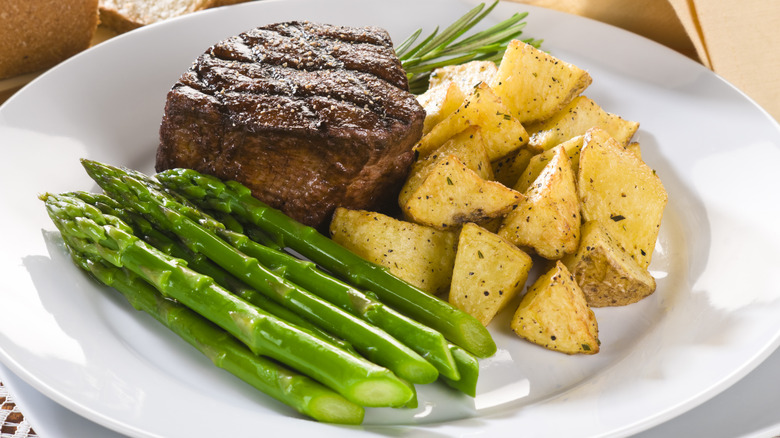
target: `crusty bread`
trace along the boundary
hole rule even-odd
[[[139,27],[200,10],[245,2],[250,0],[100,0],[99,5],[101,24],[119,33],[123,33]]]
[[[89,47],[98,23],[98,0],[0,0],[0,79],[37,71],[50,67],[71,56]]]

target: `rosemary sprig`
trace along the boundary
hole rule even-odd
[[[489,28],[457,41],[462,36],[487,16],[500,1],[496,0],[485,9],[485,3],[481,3],[454,22],[440,33],[438,25],[425,39],[414,45],[422,33],[422,29],[417,30],[405,40],[397,46],[396,51],[409,80],[410,91],[415,94],[419,94],[427,90],[430,73],[435,69],[444,66],[459,64],[475,60],[490,60],[495,62],[500,60],[509,42],[519,38],[526,24],[523,20],[529,13],[516,13],[509,18]],[[531,39],[523,39],[523,41],[538,48],[543,40]]]

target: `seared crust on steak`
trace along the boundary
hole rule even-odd
[[[209,48],[177,82],[168,95],[161,127],[156,170],[183,167],[244,183],[261,200],[306,224],[319,228],[325,227],[336,207],[379,209],[383,203],[393,204],[396,193],[413,159],[413,145],[421,136],[424,110],[408,91],[407,79],[386,31],[374,27],[354,28],[302,22],[289,22],[260,27],[230,38]]]

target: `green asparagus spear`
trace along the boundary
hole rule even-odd
[[[245,302],[214,283],[213,279],[188,269],[182,261],[153,248],[132,234],[132,229],[116,217],[103,214],[100,210],[72,196],[46,194],[41,197],[45,202],[49,215],[63,236],[82,253],[101,258],[118,267],[124,267],[150,283],[164,296],[175,299],[224,329],[243,342],[255,353],[276,359],[321,382],[354,403],[364,406],[401,406],[408,402],[414,395],[407,385],[387,369],[348,353],[301,330]]]
[[[210,223],[218,235],[248,256],[257,258],[260,263],[280,273],[286,278],[386,331],[432,363],[443,376],[455,381],[461,378],[449,345],[441,334],[398,313],[372,298],[321,271],[312,263],[303,261],[280,251],[259,244],[236,230],[244,230],[242,225],[235,223],[223,228],[202,211],[181,205],[179,209],[192,220],[201,223]],[[213,278],[220,284],[246,300],[286,320],[314,331],[316,335],[330,338],[331,342],[340,344],[345,341],[333,339],[323,332],[322,334],[295,315],[272,302],[220,268],[182,248],[157,230],[147,221],[131,213],[123,213],[118,203],[108,196],[78,192],[74,194],[86,202],[99,206],[104,213],[120,216],[134,228],[146,241],[159,249],[187,261],[192,268]],[[232,216],[221,214],[218,221],[222,223]],[[168,206],[174,208],[176,203],[172,199]]]
[[[150,223],[136,213],[124,209],[113,199],[105,195],[79,191],[67,194],[76,197],[87,203],[100,209],[103,213],[115,216],[131,226],[136,236],[140,237],[149,244],[171,256],[182,259],[186,262],[187,266],[200,273],[211,277],[221,286],[254,305],[286,321],[299,327],[324,340],[352,353],[357,354],[353,347],[345,341],[332,335],[286,308],[276,303],[249,287],[243,282],[201,255],[193,253],[171,238],[153,227]]]
[[[293,220],[278,210],[272,208],[253,197],[249,189],[234,181],[223,182],[216,178],[188,169],[172,169],[157,173],[156,178],[163,186],[184,196],[198,206],[234,214],[244,221],[256,225],[274,238],[281,247],[287,246],[350,283],[373,292],[385,303],[424,324],[441,332],[451,341],[479,357],[486,357],[495,353],[496,345],[487,329],[472,316],[431,295],[427,294],[395,276],[386,269],[361,258],[310,227],[305,226]]]
[[[105,214],[117,216],[133,228],[135,234],[156,248],[168,254],[186,261],[188,266],[196,271],[212,278],[219,284],[250,303],[308,332],[315,336],[340,348],[354,355],[359,355],[349,343],[332,335],[286,308],[274,302],[250,288],[243,282],[213,263],[202,255],[193,253],[168,236],[156,229],[140,215],[122,208],[115,200],[105,195],[79,191],[68,194],[98,208]],[[413,397],[401,408],[417,408],[416,389],[413,384],[406,382],[413,393]],[[232,229],[242,228],[239,224],[233,224]]]
[[[476,389],[479,373],[479,365],[478,360],[466,351],[454,344],[450,344],[451,351],[459,369],[460,379],[457,380],[451,379],[445,376],[441,376],[441,380],[449,386],[462,392],[472,397],[476,397]]]
[[[381,328],[420,354],[433,364],[443,376],[456,381],[461,377],[447,342],[441,334],[398,313],[384,305],[381,301],[373,299],[347,284],[319,270],[314,263],[301,260],[282,252],[260,245],[241,234],[223,229],[219,235],[236,248],[249,256],[257,258],[264,265],[281,273],[284,277],[308,290],[315,291],[323,298]]]
[[[231,373],[266,394],[286,404],[301,413],[319,421],[343,424],[361,424],[364,417],[364,409],[331,390],[307,377],[290,370],[269,359],[253,354],[247,347],[223,330],[217,327],[186,307],[163,297],[150,285],[135,274],[125,269],[115,267],[71,248],[71,254],[76,264],[92,274],[98,281],[119,291],[138,310],[146,312],[204,354],[217,366]]]
[[[240,224],[234,223],[229,226],[221,226],[220,222],[233,219],[230,215],[217,212],[218,221],[206,214],[201,210],[184,205],[173,199],[167,204],[169,208],[175,208],[191,219],[202,224],[206,224],[221,237],[246,255],[257,258],[260,263],[279,273],[286,278],[351,313],[359,316],[382,329],[408,346],[432,363],[442,375],[452,380],[460,379],[458,368],[445,339],[440,333],[397,312],[375,299],[318,269],[315,264],[303,261],[283,252],[255,227],[250,225],[254,235],[275,248],[269,248],[265,245],[261,245],[240,232],[244,227]],[[154,186],[157,182],[144,175],[131,171],[130,174]],[[262,308],[262,304],[249,300]],[[232,287],[226,287],[235,292]]]
[[[435,367],[408,347],[385,332],[286,280],[228,244],[211,231],[193,221],[175,209],[166,207],[175,201],[122,169],[88,160],[81,161],[92,178],[115,199],[127,208],[135,209],[157,226],[174,233],[195,252],[201,253],[223,268],[240,278],[253,288],[281,304],[300,312],[305,312],[309,320],[351,343],[358,351],[369,359],[396,372],[398,376],[414,383],[429,383],[436,380],[439,374]]]

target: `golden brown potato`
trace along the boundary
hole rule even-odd
[[[427,134],[435,125],[452,113],[463,103],[467,95],[471,93],[474,87],[481,82],[488,82],[496,72],[497,68],[495,63],[491,61],[472,61],[463,64],[441,67],[434,70],[430,76],[428,91],[418,96],[418,100],[426,111],[426,116],[423,129],[423,134]]]
[[[413,163],[406,181],[399,194],[399,205],[403,209],[411,197],[433,170],[439,158],[449,155],[456,155],[464,165],[475,172],[481,179],[492,180],[494,176],[487,152],[478,126],[473,126],[453,136],[443,145],[432,154],[419,158]]]
[[[553,148],[531,157],[528,161],[526,166],[518,177],[514,185],[510,185],[517,191],[524,192],[528,189],[541,172],[544,167],[554,154]],[[576,176],[579,166],[579,156],[584,140],[584,135],[579,135],[557,145],[563,147],[570,159],[573,170]],[[626,150],[630,151],[636,155],[641,159],[641,153],[639,143],[633,142],[625,147]]]
[[[557,112],[589,86],[592,80],[589,74],[576,66],[562,61],[549,54],[519,40],[515,40],[510,43],[490,84],[511,112],[521,123],[526,124],[547,119]]]
[[[486,327],[498,312],[502,310],[524,287],[533,262],[530,256],[509,242],[495,234],[473,223],[464,224],[460,234],[449,298],[449,302],[455,306],[476,317]]]
[[[521,247],[528,247],[544,258],[554,260],[559,259],[568,253],[573,253],[577,249],[580,236],[580,206],[573,172],[568,155],[562,145],[553,149],[555,153],[531,186],[524,194],[524,198],[515,209],[506,215],[498,231],[500,236]]]
[[[437,230],[420,225],[397,220],[388,216],[373,212],[338,208],[335,212],[330,227],[330,233],[333,240],[367,260],[385,267],[397,276],[427,292],[437,294],[445,292],[449,289],[455,257],[458,234],[453,232]]]
[[[637,142],[630,142],[625,148],[635,154],[638,158],[642,159],[641,148],[639,143]]]
[[[505,157],[526,144],[528,140],[528,135],[522,124],[509,114],[508,110],[501,100],[487,84],[481,82],[466,98],[460,107],[437,124],[414,146],[420,157],[431,154],[453,136],[471,126],[479,126],[491,161]]]
[[[529,188],[556,153],[555,149],[562,147],[568,155],[575,177],[578,169],[579,159],[579,154],[584,140],[584,136],[577,136],[537,155],[533,156],[513,187],[514,189],[524,193]]]
[[[523,298],[512,319],[511,328],[518,336],[549,349],[569,354],[596,354],[600,348],[598,337],[598,324],[594,313],[588,306],[583,293],[571,274],[561,262],[557,261],[555,267],[536,280]]]
[[[554,153],[551,148],[541,153],[534,155],[528,159],[526,165],[518,176],[514,184],[509,186],[522,193],[527,190],[542,171]],[[580,150],[585,139],[585,135],[578,135],[558,145],[566,149],[566,153],[571,161],[571,167],[576,177],[580,164]],[[641,159],[642,153],[639,148],[639,143],[634,142],[627,145],[626,149]],[[521,152],[529,150],[527,149],[521,149]]]
[[[457,228],[468,222],[480,223],[503,215],[515,207],[523,195],[494,181],[485,180],[467,166],[456,156],[449,154],[438,158],[423,181],[409,196],[402,210],[405,217],[410,221],[440,229],[448,229]]]
[[[499,182],[508,187],[514,187],[533,157],[536,155],[536,152],[524,147],[518,150],[507,157],[493,162],[492,165],[495,181]]]
[[[550,118],[541,123],[527,129],[531,134],[530,147],[545,150],[549,149],[576,136],[584,134],[589,129],[596,127],[604,129],[623,146],[627,145],[639,126],[637,122],[626,120],[617,115],[606,112],[592,100],[584,96],[579,96]]]
[[[632,152],[625,149],[605,131],[600,129],[590,129],[586,135],[580,155],[578,178],[578,191],[582,208],[582,214],[585,221],[597,220],[604,224],[608,231],[641,267],[647,268],[651,260],[667,200],[667,194],[660,179],[653,170]]]
[[[427,91],[417,97],[418,102],[422,105],[426,112],[423,128],[423,134],[427,134],[433,127],[460,107],[466,97],[466,93],[455,83],[447,82],[434,87],[430,87]]]
[[[582,225],[580,246],[575,254],[565,256],[561,261],[565,264],[584,293],[589,306],[593,307],[622,306],[636,302],[646,297],[654,292],[656,285],[655,280],[646,269],[638,265],[636,261],[629,256],[616,240],[611,237],[604,226],[598,221],[589,221]]]
[[[495,63],[491,61],[472,61],[461,64],[446,66],[435,69],[431,74],[429,80],[429,87],[434,87],[443,84],[455,83],[460,89],[467,93],[475,86],[482,82],[489,83],[496,73],[498,69]]]

